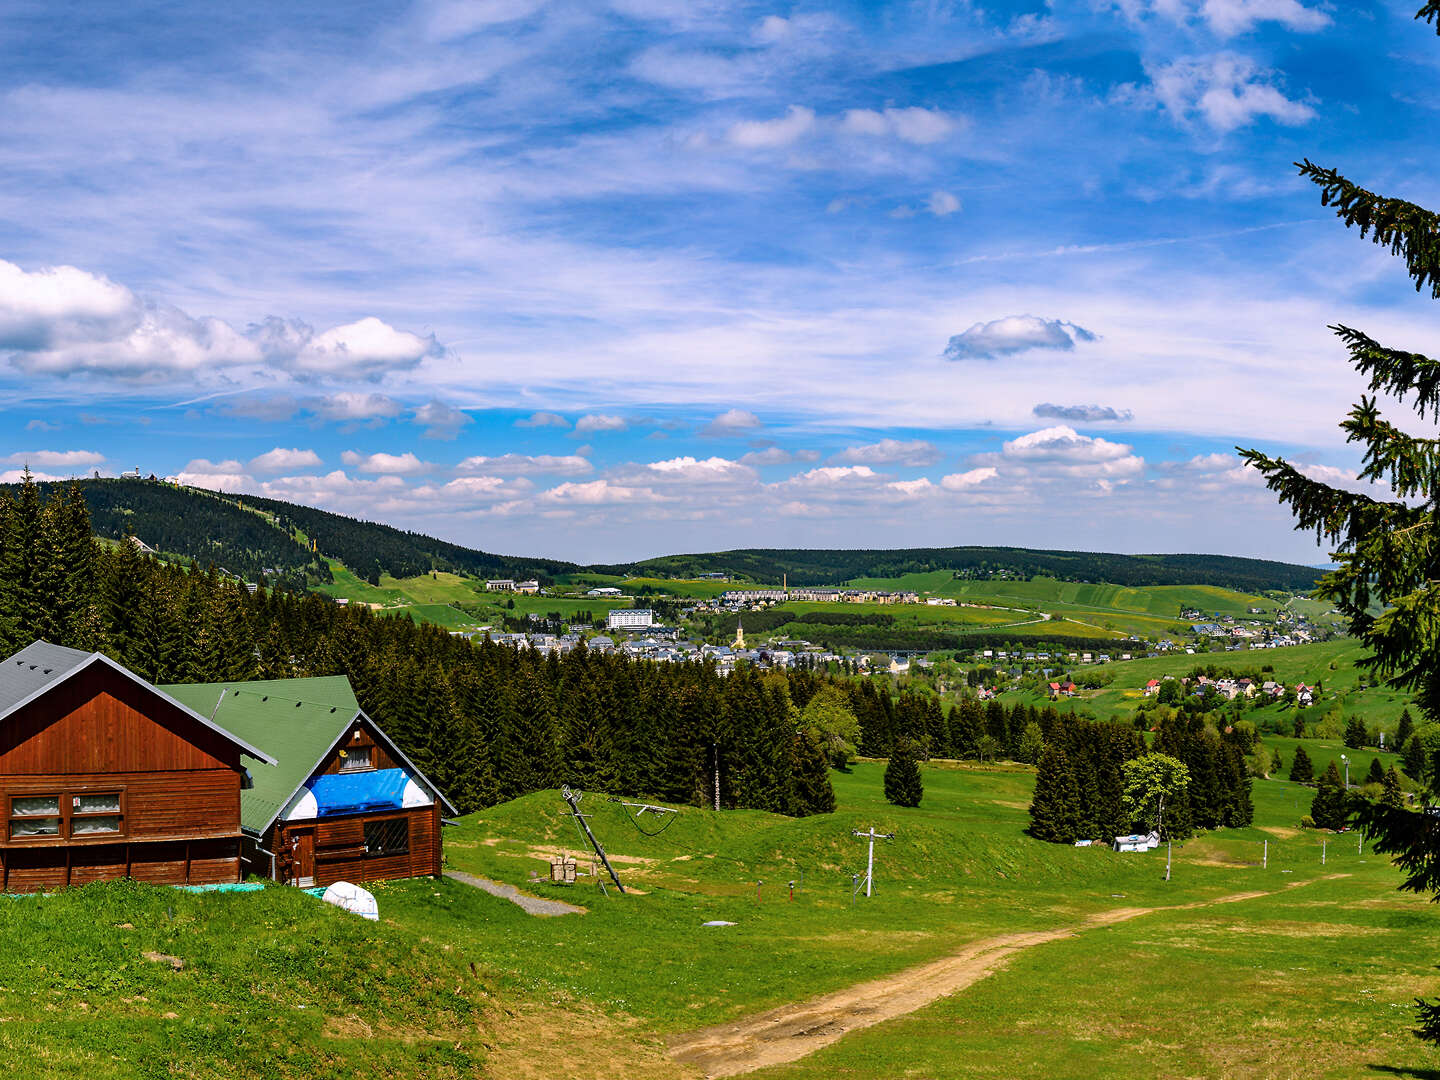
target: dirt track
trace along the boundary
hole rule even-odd
[[[1155,911],[1175,911],[1248,900],[1270,894],[1263,892],[1244,892],[1199,902],[1156,908],[1119,908],[1097,914],[1072,927],[1000,935],[973,942],[952,955],[882,978],[859,984],[804,1002],[785,1005],[761,1014],[673,1037],[668,1045],[671,1058],[699,1069],[707,1077],[726,1077],[798,1060],[840,1039],[846,1033],[902,1016],[964,989],[997,970],[1019,951],[1098,927],[1116,924]]]

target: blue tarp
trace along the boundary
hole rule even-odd
[[[317,816],[362,812],[370,810],[400,808],[408,777],[402,769],[395,768],[344,774],[325,774],[318,777],[309,785],[317,804]]]

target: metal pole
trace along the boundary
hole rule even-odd
[[[1268,839],[1263,841],[1262,864],[1262,869],[1268,868]]]
[[[1322,866],[1324,866],[1326,862],[1326,850],[1328,842],[1327,840],[1322,839]]]
[[[871,898],[871,893],[873,881],[873,864],[874,834],[872,825],[870,832],[868,851],[866,879],[866,894],[867,898]]]
[[[1172,841],[1167,838],[1167,861],[1165,879],[1168,883],[1171,877]]]
[[[580,813],[578,806],[580,795],[571,791],[568,787],[562,788],[562,796],[570,807],[575,818],[619,891],[624,894],[624,887],[610,863],[603,848],[593,834],[584,815]]]

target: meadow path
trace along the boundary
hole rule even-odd
[[[556,916],[568,914],[585,914],[587,909],[563,902],[528,895],[521,892],[514,886],[454,870],[445,870],[444,877],[482,890],[493,895],[510,901],[532,915],[543,916]]]
[[[1099,913],[1072,927],[998,935],[976,941],[950,955],[880,979],[872,980],[799,1003],[788,1004],[758,1015],[671,1037],[669,1043],[670,1056],[712,1078],[727,1077],[798,1060],[834,1042],[847,1033],[908,1014],[966,988],[996,971],[1022,950],[1157,911],[1174,911],[1242,901],[1270,895],[1263,890],[1226,895],[1212,900],[1152,908],[1122,907]],[[1309,883],[1301,880],[1288,887]]]

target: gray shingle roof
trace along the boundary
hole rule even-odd
[[[38,640],[0,663],[0,717],[5,716],[49,686],[62,680],[87,662],[92,654]]]
[[[253,758],[274,766],[274,759],[248,742],[214,723],[203,714],[162,691],[100,652],[87,653],[38,640],[0,663],[0,722],[22,707],[91,664],[103,664],[165,699],[204,726],[216,732]]]

